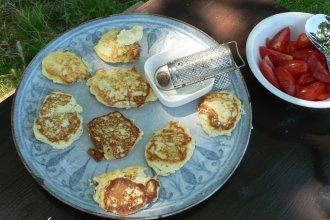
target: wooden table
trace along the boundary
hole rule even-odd
[[[318,206],[317,199],[319,189],[327,180],[330,163],[326,163],[325,157],[330,146],[330,111],[309,109],[300,107],[283,102],[263,88],[252,74],[249,68],[245,67],[242,72],[247,84],[251,98],[253,114],[253,128],[247,151],[241,163],[233,175],[225,185],[207,200],[190,209],[171,217],[170,219],[299,219],[330,219],[330,214]],[[0,219],[80,219],[100,219],[79,211],[59,201],[37,184],[25,168],[18,155],[11,136],[11,111],[12,97],[0,104],[0,142],[1,146],[0,151]],[[134,10],[137,12],[161,14],[187,22],[206,32],[219,42],[237,41],[242,55],[245,57],[245,45],[247,37],[252,28],[262,19],[273,14],[285,11],[285,9],[275,6],[271,0],[186,0],[152,0]]]

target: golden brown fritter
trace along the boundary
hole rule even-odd
[[[135,61],[140,57],[140,47],[139,43],[136,42],[128,45],[123,45],[118,43],[117,41],[117,37],[121,30],[122,29],[113,29],[103,34],[97,45],[95,45],[94,49],[97,54],[100,58],[106,62],[112,63],[116,63],[121,62],[126,63],[130,62]]]
[[[55,51],[48,54],[42,61],[42,74],[54,82],[57,83],[69,85],[72,84],[78,80],[83,79],[87,79],[90,75],[88,68],[82,58],[73,53],[69,51],[65,51],[59,50],[60,51]]]
[[[82,126],[83,119],[79,113],[82,112],[82,107],[79,105],[77,103],[73,96],[69,94],[61,92],[53,92],[46,96],[39,111],[39,118],[34,121],[33,128],[34,134],[37,139],[52,146],[53,148],[58,149],[62,149],[67,147],[80,137],[83,131]]]
[[[123,108],[130,108],[139,107],[143,106],[146,102],[150,101],[154,101],[157,99],[145,77],[138,73],[134,67],[132,68],[124,68],[108,70],[100,69],[95,72],[91,78],[87,81],[87,85],[90,86],[90,92],[95,96],[98,101],[105,105],[110,107]]]
[[[235,95],[229,92],[221,91],[223,92],[212,92],[206,95],[201,102],[198,107],[198,116],[201,123],[203,129],[209,136],[226,135],[230,135],[236,126],[237,122],[240,120],[241,116],[243,110],[241,102]]]
[[[144,132],[136,126],[133,121],[127,118],[119,112],[115,111],[103,116],[97,117],[92,120],[88,123],[88,128],[90,137],[93,143],[98,150],[104,154],[105,159],[119,159],[127,156],[133,149],[135,145],[141,138]]]
[[[96,185],[95,190],[93,197],[94,199],[104,210],[112,212],[121,216],[125,216],[136,212],[147,207],[153,201],[157,200],[158,196],[158,192],[160,187],[160,183],[157,179],[148,177],[143,173],[144,167],[134,166],[133,167],[129,167],[122,170],[116,170],[108,173],[104,173],[93,178]]]
[[[170,121],[168,125],[164,128],[156,132],[146,146],[145,155],[148,165],[153,168],[158,175],[166,176],[179,170],[191,157],[195,148],[195,141],[188,129],[178,121]]]

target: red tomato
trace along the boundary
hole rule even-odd
[[[265,77],[270,83],[276,87],[281,90],[282,88],[278,81],[278,80],[275,75],[272,69],[274,67],[271,61],[268,56],[265,56],[261,61],[259,65],[261,71]]]
[[[291,61],[286,61],[282,62],[279,66],[280,66],[287,70],[295,77],[297,77],[304,73],[308,71],[308,66],[306,62],[301,60],[289,60]]]
[[[283,88],[286,93],[293,96],[296,92],[296,82],[294,78],[290,72],[285,69],[281,67],[276,67],[274,70],[275,73],[277,77],[280,84]]]
[[[329,98],[330,98],[330,94],[328,91],[327,93],[323,93],[317,97],[317,100],[321,100],[319,101],[324,100],[325,100]]]
[[[283,53],[270,49],[267,48],[263,46],[262,45],[259,49],[262,59],[263,58],[266,56],[268,56],[274,65],[277,65],[284,61],[291,60],[293,60],[293,57],[290,55]]]
[[[326,83],[326,91],[330,93],[330,83]]]
[[[270,48],[271,40],[271,39],[267,37],[266,40],[266,47],[269,48]]]
[[[296,95],[296,97],[301,99],[308,100],[312,101],[317,99],[321,94],[325,93],[325,84],[322,82],[319,81],[309,85],[303,89],[299,91]]]
[[[291,31],[289,27],[285,27],[277,33],[271,38],[266,38],[266,46],[259,47],[259,51],[262,59],[258,66],[266,79],[274,86],[290,95],[306,100],[321,100],[330,99],[330,73],[327,67],[326,59],[322,53],[316,49],[316,48],[304,32],[298,36],[297,41],[290,41]]]
[[[271,40],[268,45],[269,48],[278,51],[282,52],[285,51],[286,48],[288,43],[289,43],[291,35],[291,32],[289,27],[284,27],[286,28],[281,29]]]
[[[268,65],[272,68],[274,68],[274,66],[272,62],[268,56],[265,56],[263,59],[267,64]]]
[[[321,64],[325,67],[327,66],[325,58],[322,53],[316,50],[312,49],[301,49],[292,53],[293,59],[302,60],[307,62],[309,57],[312,55],[315,55],[317,59],[321,62]]]
[[[317,79],[323,82],[330,82],[330,74],[316,57],[315,55],[311,55],[308,59],[308,61],[307,61],[309,69],[312,75]]]
[[[290,41],[287,46],[285,50],[285,53],[290,54],[291,54],[295,51],[299,49],[296,42],[294,41]]]
[[[302,33],[298,36],[297,41],[297,46],[300,48],[308,48],[315,49],[315,47],[311,41],[310,40],[305,33]]]
[[[298,85],[305,86],[306,86],[317,81],[316,80],[310,73],[305,73],[301,75],[298,80]]]
[[[301,90],[305,88],[306,87],[298,84],[296,86],[296,94],[300,92]]]

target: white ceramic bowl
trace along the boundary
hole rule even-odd
[[[308,19],[313,14],[298,12],[285,12],[287,13],[282,13],[271,16],[263,20],[255,26],[249,35],[246,46],[246,54],[248,63],[253,73],[259,82],[267,89],[272,93],[282,99],[294,104],[307,107],[314,108],[330,108],[330,100],[318,101],[308,101],[296,98],[285,93],[278,89],[274,86],[265,78],[260,70],[258,65],[261,59],[259,51],[259,46],[265,46],[265,40],[267,37],[270,38],[275,35],[278,31],[287,26],[289,26],[291,30],[291,40],[296,40],[298,35],[304,31],[305,24]]]

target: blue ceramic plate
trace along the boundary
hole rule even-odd
[[[143,108],[124,110],[120,110],[123,114],[135,120],[136,124],[144,131],[143,139],[139,142],[132,153],[121,160],[96,162],[88,156],[87,151],[92,145],[87,132],[87,123],[95,117],[103,115],[115,110],[99,103],[90,93],[85,81],[78,82],[70,86],[66,86],[52,83],[41,74],[41,61],[48,53],[60,49],[69,50],[81,56],[89,65],[91,72],[101,67],[110,68],[135,65],[139,70],[143,72],[143,64],[149,56],[174,47],[188,45],[198,45],[207,48],[216,44],[214,40],[196,28],[176,20],[154,15],[130,14],[128,15],[117,15],[89,22],[67,32],[52,42],[37,55],[30,64],[27,69],[17,91],[13,107],[12,124],[13,135],[19,153],[23,162],[37,182],[58,199],[73,207],[92,214],[105,217],[120,218],[112,213],[103,211],[91,198],[95,187],[90,183],[93,177],[102,173],[135,165],[147,166],[144,156],[144,149],[153,132],[165,126],[172,119],[178,120],[187,126],[196,140],[196,148],[192,157],[184,167],[177,172],[167,177],[159,177],[161,187],[158,200],[146,209],[129,216],[133,218],[155,218],[171,215],[190,208],[206,199],[218,190],[228,179],[233,173],[244,155],[249,140],[251,128],[251,106],[246,86],[239,71],[233,72],[216,79],[214,90],[226,90],[235,93],[244,104],[244,113],[232,135],[213,138],[208,137],[203,131],[198,120],[196,110],[199,99],[178,108],[168,108],[161,105],[159,101],[148,103]],[[38,111],[45,96],[53,91],[61,91],[71,93],[83,108],[82,115],[84,119],[83,125],[84,131],[81,137],[65,150],[55,150],[47,144],[42,143],[35,138],[32,129],[33,121],[38,117]],[[113,66],[103,63],[94,52],[93,47],[103,33],[112,28],[129,28],[136,24],[144,26],[144,35],[141,41],[141,57],[138,62],[123,65],[117,64]]]

